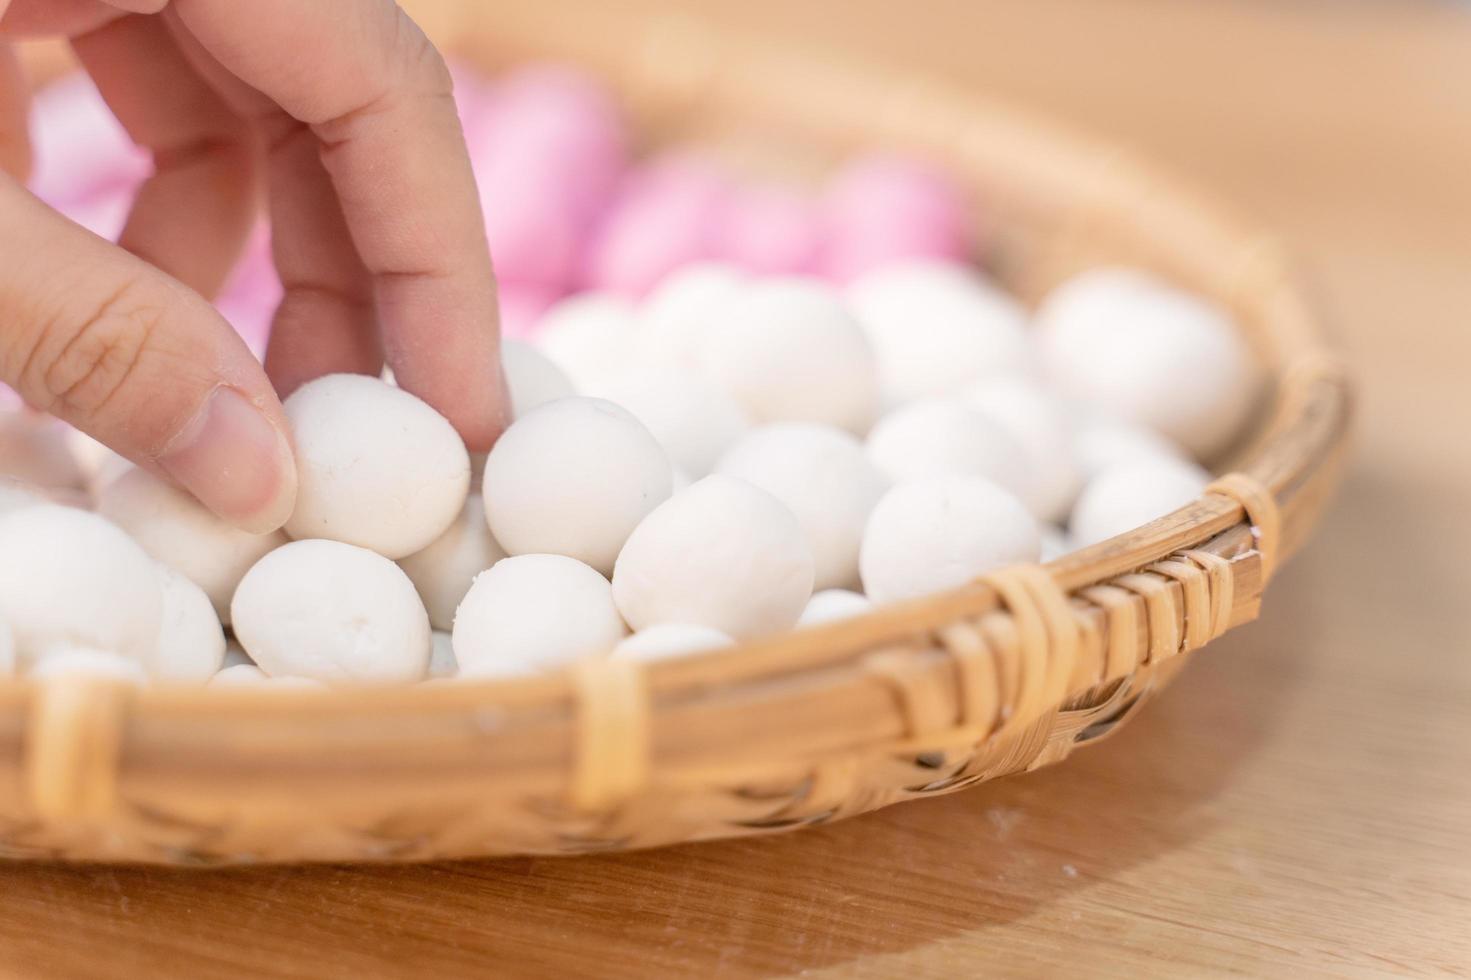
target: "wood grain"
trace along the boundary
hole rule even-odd
[[[1216,975],[1468,975],[1471,963],[1471,603],[1466,602],[1471,403],[1464,376],[1471,358],[1471,20],[1461,8],[1413,5],[1030,1],[1027,5],[935,0],[919,22],[911,4],[711,0],[681,7],[988,87],[1132,142],[1269,220],[1302,254],[1368,382],[1361,448],[1344,493],[1313,544],[1279,575],[1261,619],[1211,648],[1118,739],[1052,770],[790,836],[606,857],[456,863],[419,868],[276,868],[207,874],[34,865],[0,866],[0,977],[136,976],[782,975],[803,972],[849,976]],[[453,19],[433,4],[430,18],[447,31]],[[628,1],[630,16],[660,4]]]

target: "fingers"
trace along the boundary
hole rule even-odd
[[[273,253],[285,292],[274,319],[266,359],[267,372],[284,397],[311,379],[339,371],[379,376],[384,362],[370,275],[354,248],[331,182],[321,163],[317,141],[307,128],[283,116],[274,121],[269,161]]]
[[[331,182],[320,160],[319,145],[307,126],[291,118],[268,99],[233,76],[204,49],[170,9],[163,17],[181,51],[197,72],[219,91],[235,112],[252,120],[266,146],[273,257],[284,289],[273,323],[265,360],[267,373],[283,398],[302,384],[328,373],[343,372],[379,375],[384,362],[370,275],[355,250]]]
[[[18,181],[24,181],[29,176],[30,150],[27,125],[28,103],[28,90],[17,58],[7,46],[0,44],[0,173],[8,173]]]
[[[403,386],[429,401],[455,424],[472,449],[486,449],[507,421],[506,400],[500,380],[495,292],[475,188],[443,60],[410,20],[389,0],[325,0],[305,5],[286,0],[240,4],[231,0],[176,0],[174,10],[190,31],[223,66],[312,129],[358,254],[371,275],[388,358]]]
[[[208,297],[220,289],[239,256],[254,218],[256,150],[250,128],[191,67],[158,17],[129,15],[74,39],[73,47],[98,86],[99,91],[132,139],[153,153],[156,173],[142,185],[118,243]]]
[[[220,515],[253,532],[281,527],[295,503],[296,474],[282,409],[261,368],[225,321],[198,295],[141,260],[66,221],[9,180],[0,177],[0,377],[37,408],[56,414],[139,464],[173,479]]]
[[[94,28],[119,15],[122,11],[99,0],[0,0],[0,37],[43,37],[55,35],[67,36]]]

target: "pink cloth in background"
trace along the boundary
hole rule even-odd
[[[550,304],[577,288],[595,288],[638,297],[685,263],[726,260],[759,274],[820,274],[841,282],[892,262],[915,257],[964,258],[970,252],[970,215],[962,189],[941,170],[893,153],[856,158],[833,175],[817,197],[787,186],[741,181],[709,159],[690,153],[670,153],[632,164],[629,129],[610,92],[593,78],[566,66],[533,63],[494,80],[461,63],[451,64],[456,97],[484,209],[487,234],[501,287],[503,328],[508,336],[527,336]],[[132,145],[89,79],[79,72],[54,82],[36,95],[31,122],[37,160],[31,187],[43,200],[102,237],[117,240],[138,185],[152,172],[148,154]],[[282,288],[271,261],[269,228],[261,221],[216,304],[259,356],[263,354]]]

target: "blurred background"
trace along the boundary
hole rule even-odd
[[[1275,582],[1261,622],[1225,638],[1117,739],[1049,771],[787,837],[571,860],[518,860],[409,869],[267,869],[211,875],[33,866],[0,869],[9,914],[0,918],[0,975],[86,975],[91,962],[74,937],[117,943],[113,967],[128,974],[168,964],[198,978],[248,963],[258,976],[410,975],[496,966],[511,974],[694,972],[760,976],[832,969],[847,975],[1038,975],[1089,966],[1106,975],[1463,974],[1471,970],[1471,616],[1468,585],[1471,393],[1471,5],[1433,2],[1097,0],[802,0],[588,0],[568,4],[556,41],[568,54],[611,18],[740,32],[820,59],[835,57],[1014,100],[1144,153],[1255,217],[1289,244],[1363,383],[1359,448],[1343,492],[1310,546]],[[417,0],[404,4],[451,51],[529,17],[526,3]]]

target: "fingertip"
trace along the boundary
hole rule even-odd
[[[252,533],[266,533],[282,528],[294,510],[298,481],[293,450],[283,422],[272,418],[270,413],[236,389],[222,385],[212,390],[194,417],[172,439],[157,459],[157,466],[221,517]]]
[[[411,392],[427,402],[449,420],[464,441],[467,449],[472,453],[487,453],[511,422],[509,401],[503,375],[498,368],[494,381],[486,385],[484,390],[471,399],[457,402],[444,403],[437,392],[431,393]]]

